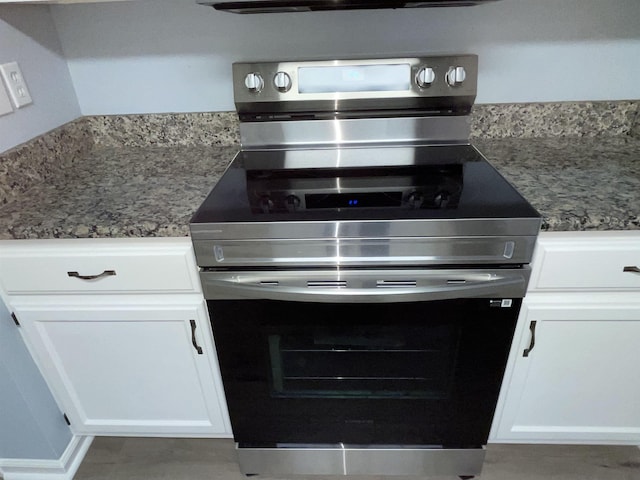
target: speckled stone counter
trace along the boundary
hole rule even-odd
[[[131,147],[102,147],[86,152],[47,178],[46,183],[37,183],[0,209],[0,239],[168,236],[187,236],[189,219],[214,185],[236,152],[237,147],[203,147],[183,146],[161,147]],[[478,139],[473,142],[490,161],[543,215],[543,230],[567,231],[584,230],[619,230],[640,229],[640,138],[624,137],[571,138],[518,138]]]
[[[0,209],[0,239],[177,236],[188,236],[188,224],[192,215],[217,181],[237,151],[236,147],[179,147],[144,147],[102,148],[87,152],[48,178],[46,183],[37,183]]]
[[[513,138],[478,140],[473,142],[496,167],[543,216],[542,230],[557,231],[601,230],[631,230],[640,229],[640,139],[631,137],[611,137],[571,138],[553,137],[535,139]]]

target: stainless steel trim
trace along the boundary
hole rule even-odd
[[[241,473],[246,474],[289,475],[413,475],[417,476],[436,475],[458,475],[473,476],[481,473],[485,455],[484,448],[454,449],[446,449],[435,447],[407,446],[381,446],[319,445],[299,446],[295,445],[277,448],[250,448],[236,446]]]
[[[348,270],[260,271],[235,272],[223,271],[202,271],[200,275],[205,299],[266,299],[290,301],[346,303],[378,302],[382,303],[424,301],[461,298],[523,298],[530,275],[530,267],[516,269],[449,269],[419,270],[402,269],[384,270]],[[393,288],[379,288],[380,281],[389,282],[408,282],[405,286],[399,285]],[[325,288],[310,288],[308,284],[324,284]],[[452,279],[458,282],[451,284]]]
[[[240,127],[241,146],[246,150],[283,147],[316,147],[342,145],[379,145],[415,143],[468,144],[470,132],[470,116],[446,116],[434,117],[423,117],[376,118],[354,119],[310,120],[258,122],[241,122]]]
[[[277,239],[245,240],[193,240],[194,248],[198,265],[202,267],[253,267],[260,266],[273,267],[280,266],[288,268],[322,266],[406,266],[490,264],[529,264],[535,245],[535,237],[470,237],[402,238],[325,238],[281,240]],[[509,259],[503,256],[505,244],[510,242],[515,243],[514,252]]]
[[[476,449],[439,449],[417,448],[399,448],[395,449],[370,447],[366,448],[345,448],[345,469],[348,475],[403,475],[410,476],[443,475],[471,476],[480,475],[485,457],[485,450],[480,448]]]
[[[537,237],[541,224],[541,217],[529,218],[492,218],[460,219],[404,219],[345,221],[289,222],[230,222],[195,224],[190,224],[191,236],[194,240],[228,240],[247,239],[265,240],[269,239],[366,238],[417,237],[425,238],[442,237],[482,236],[505,237],[511,236],[522,237]]]
[[[240,448],[236,445],[239,466],[242,473],[246,475],[257,474],[297,474],[320,475],[344,475],[344,467],[343,451],[339,446],[320,448]]]
[[[461,144],[452,145],[387,144],[378,142],[374,145],[342,146],[332,146],[331,148],[285,147],[251,150],[241,150],[234,159],[234,163],[241,164],[245,170],[278,170],[316,168],[324,168],[331,169],[357,167],[413,166],[427,164],[464,164],[466,160],[480,158],[481,153],[466,141]],[[320,179],[308,179],[317,183],[304,183],[307,188],[312,189],[324,188],[328,185]],[[413,186],[405,179],[396,179],[403,186]],[[374,185],[385,186],[383,182],[384,178],[376,178]],[[367,181],[369,186],[372,179],[368,177]],[[296,179],[297,183],[304,179]]]
[[[433,475],[447,475],[470,476],[481,475],[486,450],[480,448],[452,449],[402,448],[397,449],[368,447],[369,448],[345,448],[345,470],[348,475],[414,475],[418,476]]]
[[[366,59],[338,60],[262,62],[252,63],[234,63],[232,67],[233,72],[234,98],[237,110],[241,114],[249,112],[258,114],[283,112],[287,113],[296,112],[334,112],[365,110],[370,117],[374,110],[392,110],[452,108],[458,101],[470,108],[475,98],[477,90],[478,57],[474,55],[449,55],[443,56]],[[396,65],[410,65],[410,71],[407,79],[410,83],[409,90],[383,91],[366,91],[311,93],[300,93],[298,72],[301,67],[336,67],[351,66]],[[287,73],[291,80],[291,88],[285,92],[279,91],[272,82],[266,81],[263,89],[258,92],[252,92],[245,86],[245,77],[251,73],[257,73],[266,79],[272,79],[279,72]],[[466,81],[459,86],[451,87],[445,80],[446,72],[453,66],[463,66],[467,74]],[[418,71],[425,66],[431,67],[436,75],[436,79],[429,88],[420,88],[415,81]]]

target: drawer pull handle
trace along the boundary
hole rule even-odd
[[[96,275],[80,275],[77,271],[73,271],[67,272],[69,277],[73,277],[78,278],[84,280],[94,280],[109,276],[116,276],[116,270],[106,270],[101,273]]]
[[[640,273],[640,268],[639,268],[636,266],[626,266],[623,268],[623,272],[638,273]]]
[[[531,321],[530,326],[531,335],[531,339],[529,347],[524,350],[523,353],[523,357],[528,357],[535,345],[535,333],[536,325],[537,321]]]
[[[199,355],[203,355],[203,351],[201,347],[197,344],[197,341],[195,336],[196,324],[195,320],[190,320],[191,329],[192,337],[192,343],[195,349]]]

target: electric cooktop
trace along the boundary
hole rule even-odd
[[[425,219],[530,219],[538,223],[539,214],[486,160],[472,145],[429,145],[423,146],[365,147],[240,151],[221,179],[193,217],[192,224],[239,222],[347,221]]]

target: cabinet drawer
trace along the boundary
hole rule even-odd
[[[93,239],[0,242],[0,277],[4,290],[10,295],[23,294],[84,293],[196,292],[200,291],[196,267],[189,239]]]
[[[570,291],[603,290],[640,290],[640,232],[632,231],[615,233],[607,232],[549,233],[540,235],[533,261],[533,269],[529,291],[554,291],[563,290]]]

